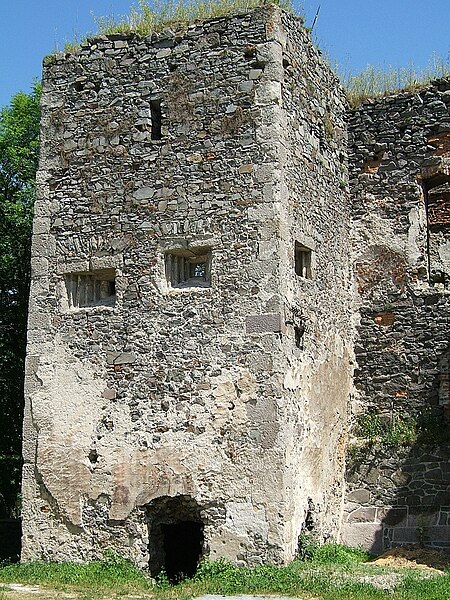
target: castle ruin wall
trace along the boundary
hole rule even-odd
[[[164,567],[173,533],[194,539],[199,556],[228,558],[239,564],[284,563],[294,557],[300,533],[311,532],[320,540],[336,539],[377,552],[412,540],[448,549],[450,520],[448,427],[450,422],[449,367],[450,204],[449,81],[437,81],[425,89],[371,101],[349,111],[342,89],[298,19],[274,7],[188,25],[185,30],[142,36],[110,35],[89,40],[78,52],[47,58],[43,79],[41,152],[34,223],[24,431],[23,559],[82,560],[100,559],[109,548],[156,573]],[[396,423],[431,422],[440,436],[397,442],[374,443],[360,430],[363,415],[392,433]]]
[[[307,488],[309,503],[307,528],[322,539],[333,539],[339,530],[342,506],[342,487],[350,394],[352,389],[354,324],[353,319],[353,283],[350,252],[350,200],[348,191],[346,114],[347,104],[338,80],[321,58],[317,48],[307,43],[307,31],[292,26],[292,17],[284,12],[283,17],[287,34],[286,49],[283,56],[284,74],[282,93],[284,144],[283,194],[280,242],[281,293],[285,306],[292,350],[285,353],[284,384],[288,405],[290,429],[287,439],[289,467],[286,471],[288,486],[286,494],[296,526],[305,522],[305,507],[300,500]],[[294,261],[300,262],[304,272],[300,277]]]
[[[351,373],[351,320],[348,264],[349,202],[345,179],[337,177],[345,167],[344,102],[341,90],[296,20],[275,9],[261,9],[250,13],[193,24],[184,31],[140,37],[108,36],[88,41],[76,54],[51,56],[44,68],[41,153],[33,239],[24,439],[23,559],[88,560],[100,557],[109,548],[156,572],[164,565],[160,537],[178,520],[201,527],[203,555],[249,564],[286,562],[294,556],[299,535],[314,512],[315,528],[323,537],[337,535],[343,487],[343,448]],[[320,120],[327,113],[334,133],[325,140]],[[317,85],[312,74],[318,69],[323,81]],[[336,257],[331,269],[328,255]]]
[[[359,415],[369,414],[373,423],[381,423],[384,431],[393,431],[398,422],[410,428],[423,427],[417,441],[385,440],[381,446],[372,445],[361,436],[347,460],[348,489],[342,539],[353,545],[363,544],[375,553],[407,543],[425,543],[449,550],[450,528],[450,472],[448,466],[450,454],[449,417],[450,295],[450,204],[449,200],[450,180],[450,87],[448,79],[436,82],[424,90],[400,94],[364,104],[351,113],[349,121],[349,152],[352,201],[353,256],[358,293],[359,319],[355,349],[357,366],[355,372],[355,412]]]

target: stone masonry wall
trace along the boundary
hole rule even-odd
[[[448,414],[450,402],[448,392],[450,327],[449,270],[450,230],[445,216],[450,214],[446,189],[450,180],[450,154],[449,81],[443,80],[418,93],[405,93],[363,105],[351,113],[349,127],[351,179],[350,185],[353,196],[353,257],[359,297],[359,325],[355,349],[357,366],[355,377],[357,413],[369,413],[379,419],[386,431],[398,421],[428,421],[429,426],[412,447],[399,447],[386,442],[384,446],[371,447],[360,438],[348,461],[348,490],[343,541],[354,544],[362,543],[375,552],[407,542],[426,542],[446,548],[450,537],[448,510],[450,505],[449,434]]]
[[[307,32],[293,26],[291,15],[283,14],[287,38],[283,57],[284,73],[282,103],[284,109],[282,125],[284,132],[282,218],[280,240],[282,294],[290,339],[286,343],[283,387],[288,400],[290,431],[288,439],[288,487],[286,493],[293,518],[294,531],[303,525],[307,516],[308,529],[323,539],[334,537],[339,528],[341,518],[344,459],[349,402],[352,385],[354,324],[352,319],[353,281],[350,265],[350,205],[347,174],[346,100],[338,81],[322,60],[317,49],[307,43]],[[295,242],[309,250],[311,266],[305,277],[295,273]]]
[[[353,545],[363,545],[375,553],[380,553],[392,547],[413,544],[418,544],[450,550],[449,536],[450,516],[449,491],[450,467],[450,452],[448,447],[425,447],[418,446],[410,448],[369,448],[351,458],[347,472],[348,493],[346,499],[346,524],[344,525],[345,539]]]
[[[336,131],[343,128],[343,99],[297,21],[284,21],[279,9],[264,9],[191,25],[184,31],[140,37],[108,36],[88,41],[76,54],[52,56],[45,65],[43,88],[42,146],[34,227],[24,434],[23,558],[90,560],[111,548],[142,566],[161,559],[152,544],[156,529],[174,515],[173,501],[178,501],[183,518],[200,520],[204,529],[203,553],[212,557],[224,556],[240,563],[283,562],[292,558],[309,508],[317,502],[316,530],[335,535],[342,491],[342,449],[350,373],[350,321],[347,270],[348,206],[337,180],[345,137],[320,142],[320,120],[326,110]],[[294,241],[313,244],[315,280],[302,282],[294,270]],[[305,353],[294,347],[293,318],[305,319]],[[301,78],[319,68],[324,82],[316,86]],[[328,283],[340,290],[332,301],[327,296]],[[326,255],[335,252],[335,271],[330,270]],[[322,222],[334,200],[340,207]],[[310,86],[310,106],[303,100],[305,86]],[[294,163],[283,173],[287,157]],[[283,131],[288,122],[296,131]],[[313,166],[318,151],[321,165]]]

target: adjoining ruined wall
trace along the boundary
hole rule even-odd
[[[46,63],[43,86],[42,148],[34,229],[28,353],[24,459],[23,558],[89,560],[111,548],[141,565],[147,564],[167,507],[204,525],[204,554],[247,563],[282,562],[293,557],[310,502],[318,503],[317,531],[336,533],[337,511],[329,502],[339,502],[342,485],[342,448],[350,370],[347,264],[348,208],[337,181],[341,138],[319,144],[321,117],[326,110],[337,131],[342,127],[344,106],[336,82],[319,60],[304,32],[286,33],[301,26],[292,18],[281,24],[280,10],[261,10],[193,25],[184,32],[143,38],[115,36],[91,40],[75,55],[56,56]],[[314,243],[314,279],[301,283],[293,265],[294,240]],[[305,319],[305,353],[293,348],[292,314]],[[325,81],[316,87],[302,79],[318,67]],[[341,292],[320,309],[331,282]],[[327,253],[336,253],[336,273],[329,270]],[[283,51],[292,68],[285,82]],[[334,200],[340,208],[322,222]],[[304,102],[304,85],[309,86],[310,104]],[[285,174],[286,158],[295,162]]]
[[[358,413],[371,413],[387,433],[399,421],[424,430],[416,444],[397,447],[387,440],[381,447],[369,448],[362,438],[348,457],[348,490],[343,540],[352,544],[362,544],[376,552],[402,543],[423,542],[449,548],[450,471],[447,464],[450,453],[449,414],[450,273],[449,262],[450,239],[448,189],[450,178],[450,119],[449,114],[450,82],[443,80],[418,93],[406,93],[364,104],[350,114],[349,128],[350,186],[353,197],[353,256],[358,289],[360,318],[355,349],[357,366],[355,373]]]

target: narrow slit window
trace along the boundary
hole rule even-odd
[[[151,116],[152,129],[151,130],[151,140],[161,140],[162,136],[161,129],[161,100],[152,100],[150,104]]]
[[[65,275],[65,281],[68,303],[70,308],[80,308],[92,306],[114,306],[116,298],[115,273],[115,269],[103,269],[101,270],[87,272],[71,273]]]
[[[312,277],[311,262],[311,256],[312,252],[311,249],[296,241],[295,244],[295,248],[294,252],[295,256],[295,274],[301,277],[310,279]]]
[[[304,339],[305,327],[301,324],[297,324],[299,325],[294,325],[294,329],[295,343],[296,347],[303,351],[304,347]]]

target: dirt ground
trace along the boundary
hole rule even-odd
[[[389,550],[372,561],[373,564],[390,567],[400,567],[417,569],[418,568],[441,572],[450,567],[450,555],[443,552],[427,548],[421,548],[417,546],[405,546]]]
[[[3,595],[0,594],[0,599],[9,600],[119,600],[151,600],[154,596],[147,594],[138,594],[118,595],[113,592],[107,595],[99,595],[94,592],[64,592],[60,590],[52,590],[33,585],[9,584],[0,584],[0,589],[3,593]]]

